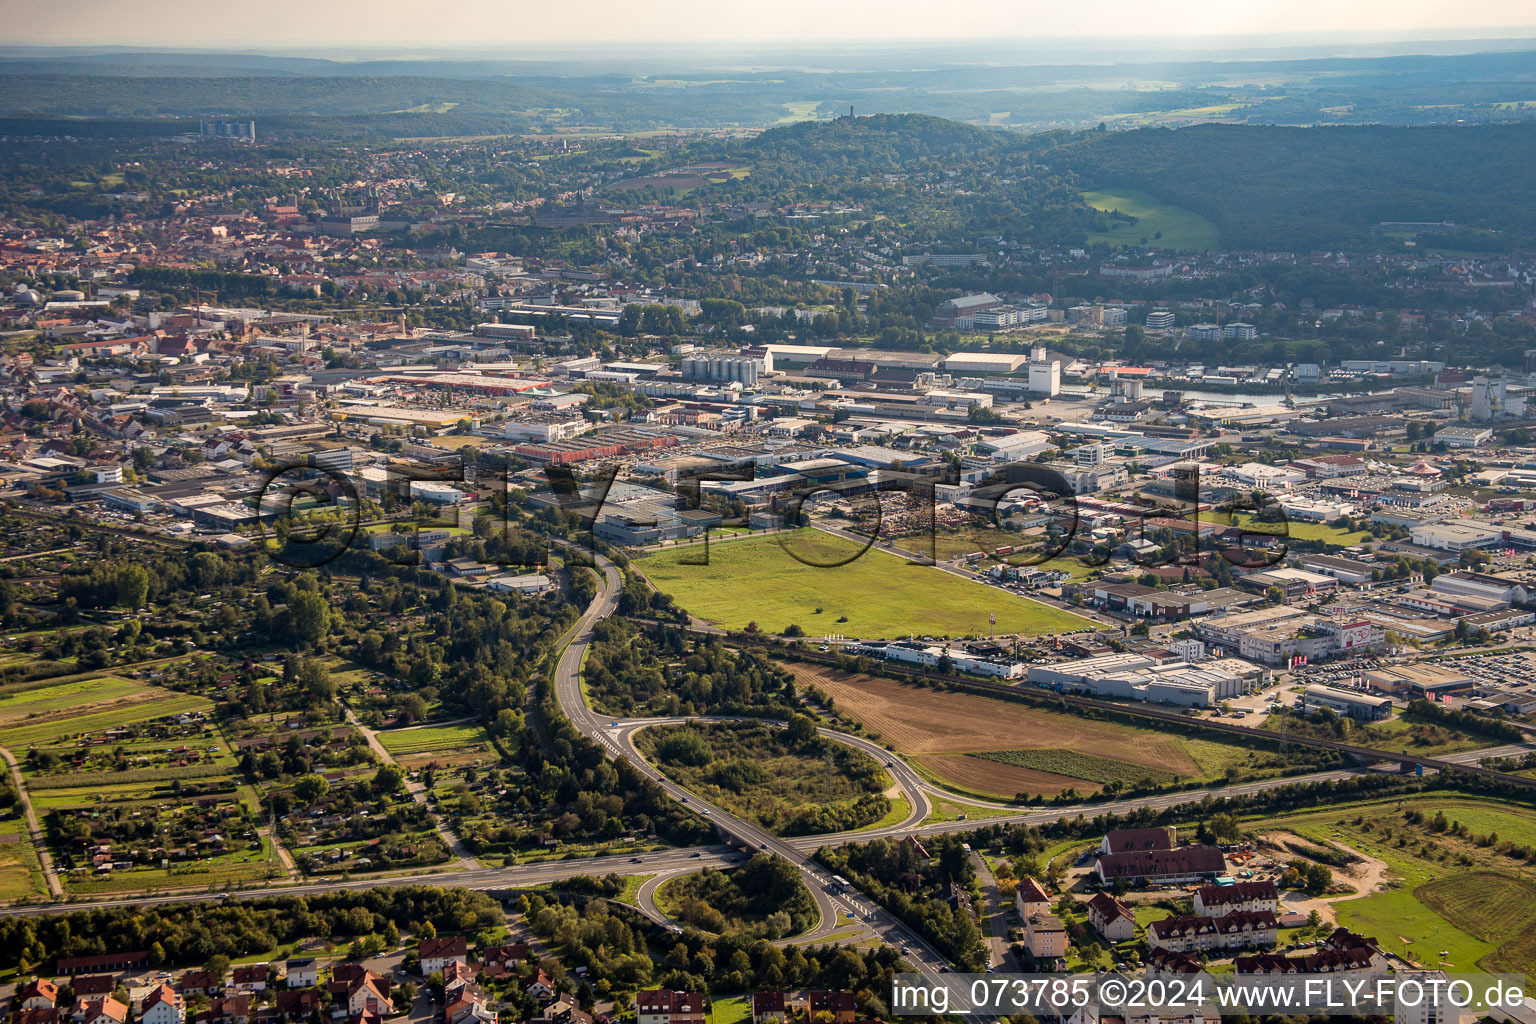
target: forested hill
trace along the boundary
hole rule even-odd
[[[1083,133],[1041,158],[1057,168],[1073,170],[1084,187],[1132,187],[1204,215],[1219,225],[1224,246],[1300,250],[1344,244],[1364,238],[1381,221],[1450,221],[1460,226],[1498,231],[1512,244],[1531,244],[1536,234],[1536,124],[1396,127],[1357,126],[1310,128],[1205,124],[1186,128]]]
[[[745,146],[745,154],[758,166],[774,165],[781,177],[791,180],[816,180],[835,174],[911,173],[929,170],[929,162],[946,161],[951,167],[993,157],[1022,146],[1023,137],[1015,133],[990,130],[922,114],[878,114],[823,122],[804,122],[772,129],[758,135]]]

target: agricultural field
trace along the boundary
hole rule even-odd
[[[428,764],[440,765],[489,764],[497,760],[490,746],[490,737],[479,723],[471,722],[436,726],[431,725],[381,731],[376,734],[378,740],[403,767],[411,769]]]
[[[1058,748],[1037,748],[1017,750],[987,751],[972,756],[1022,768],[1047,771],[1101,784],[1116,783],[1131,785],[1147,779],[1157,785],[1177,781],[1179,776],[1173,772],[1143,766],[1117,759],[1082,753],[1078,751]]]
[[[814,736],[797,743],[784,729],[750,723],[710,724],[645,729],[636,737],[639,750],[669,776],[728,811],[784,836],[822,834],[866,827],[884,818],[892,807],[883,792],[891,783],[883,768],[869,756],[848,746]]]
[[[89,789],[117,792],[121,787],[147,783],[167,783],[227,777],[237,768],[237,761],[218,729],[202,711],[192,711],[145,721],[133,722],[70,741],[32,744],[19,759],[28,790],[37,793],[50,790]]]
[[[51,685],[28,684],[10,688],[0,696],[0,743],[20,755],[29,746],[69,740],[184,713],[200,715],[213,707],[211,700],[109,675],[93,678],[72,680]]]
[[[1128,188],[1106,188],[1081,192],[1080,196],[1087,205],[1103,212],[1118,211],[1138,219],[1134,224],[1116,221],[1105,232],[1089,232],[1088,241],[1104,241],[1114,246],[1145,246],[1181,251],[1201,251],[1217,247],[1220,239],[1219,227],[1195,212],[1162,202],[1146,192]]]
[[[1165,735],[1128,725],[1086,719],[986,697],[910,685],[893,680],[801,664],[786,663],[802,690],[813,687],[832,699],[837,712],[852,718],[938,783],[962,793],[990,799],[1012,799],[1019,794],[1054,796],[1073,790],[1080,794],[1093,793],[1115,780],[1125,784],[1257,775],[1279,769],[1274,755],[1219,741]]]
[[[1384,948],[1426,966],[1462,971],[1484,970],[1526,972],[1536,968],[1536,852],[1529,844],[1536,836],[1536,809],[1453,794],[1427,794],[1404,800],[1383,801],[1291,814],[1248,823],[1254,830],[1283,829],[1318,845],[1340,843],[1385,863],[1385,884],[1376,891],[1333,903],[1338,923],[1379,939]]]
[[[1025,598],[999,592],[932,567],[919,566],[877,549],[860,552],[858,543],[818,531],[801,531],[711,546],[708,565],[687,564],[701,557],[698,550],[668,550],[638,559],[633,563],[658,588],[691,613],[729,629],[743,629],[754,621],[762,630],[776,633],[796,624],[810,637],[834,632],[858,636],[898,637],[913,634],[944,636],[983,635],[989,631],[988,614],[997,615],[996,633],[1034,635],[1092,628],[1092,621]]]

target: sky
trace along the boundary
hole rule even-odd
[[[1262,45],[1263,40],[1496,38],[1536,34],[1536,4],[1528,0],[1170,0],[946,0],[642,0],[451,0],[440,4],[413,0],[173,0],[0,0],[0,43],[32,45],[112,44],[156,48],[389,49],[397,56],[443,48],[493,49],[505,56],[536,56],[539,45],[596,43],[629,45],[798,42],[820,46],[975,39],[981,47],[1003,40],[1139,39],[1152,48],[1168,38],[1197,45],[1239,39]]]

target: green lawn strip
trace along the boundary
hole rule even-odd
[[[1018,812],[948,801],[930,797],[932,808],[928,817],[924,819],[923,824],[936,823],[963,820],[975,820],[995,817]]]
[[[1256,520],[1253,516],[1238,513],[1231,516],[1231,524],[1256,534],[1266,534],[1289,537],[1299,541],[1319,541],[1334,546],[1343,547],[1357,544],[1372,537],[1370,533],[1363,531],[1347,531],[1321,523],[1297,521],[1288,521],[1284,523],[1269,523]]]

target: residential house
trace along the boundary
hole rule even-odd
[[[1050,912],[1050,898],[1041,884],[1031,877],[1020,882],[1017,887],[1015,901],[1020,920],[1027,921],[1033,914]]]
[[[467,993],[473,994],[476,990],[474,984],[477,972],[475,968],[456,961],[451,963],[443,970],[443,996],[445,1004],[455,1001]]]
[[[424,976],[443,971],[447,964],[454,961],[468,963],[467,941],[461,935],[423,940],[419,947],[420,970]]]
[[[98,999],[84,1000],[77,999],[71,1011],[71,1016],[77,1024],[126,1024],[129,1006],[110,996]]]
[[[851,993],[839,991],[813,991],[809,994],[808,1005],[810,1018],[813,1022],[830,1020],[838,1024],[852,1024],[858,1014],[855,999]]]
[[[18,1009],[37,1009],[54,1008],[58,1000],[58,986],[49,979],[36,978],[31,981],[18,992],[16,997]]]
[[[528,946],[524,943],[518,942],[482,948],[478,952],[478,959],[483,967],[510,970],[528,958]]]
[[[1340,926],[1315,949],[1303,955],[1293,957],[1270,953],[1238,956],[1234,961],[1236,975],[1295,975],[1326,974],[1352,980],[1377,977],[1388,972],[1389,959],[1373,938],[1364,937]]]
[[[787,994],[782,991],[753,993],[751,997],[751,1024],[782,1024],[787,1018]]]
[[[250,995],[243,992],[231,995],[218,997],[213,1000],[207,1009],[197,1014],[195,1019],[198,1024],[250,1024]]]
[[[310,988],[316,986],[319,982],[319,969],[317,961],[313,958],[298,958],[286,960],[285,987],[292,988]]]
[[[156,987],[142,1000],[138,1018],[139,1024],[183,1024],[185,1015],[182,998],[171,986],[163,983]]]
[[[1135,920],[1134,911],[1125,903],[1104,892],[1099,892],[1088,902],[1088,920],[1093,929],[1110,942],[1118,942],[1135,938]]]
[[[311,987],[279,991],[276,996],[275,1007],[279,1017],[289,1022],[305,1022],[321,1008],[321,996]]]
[[[901,845],[911,850],[915,856],[919,867],[926,869],[931,865],[931,858],[926,848],[916,836],[907,836],[902,841]]]
[[[110,995],[115,991],[118,981],[116,975],[105,974],[77,976],[72,982],[75,998],[89,998]]]
[[[1190,975],[1201,973],[1205,968],[1200,961],[1191,956],[1164,948],[1157,948],[1149,951],[1144,959],[1148,971],[1165,974]]]
[[[1197,845],[1171,849],[1155,849],[1132,852],[1103,854],[1098,857],[1094,870],[1102,884],[1107,885],[1122,880],[1131,884],[1146,884],[1163,885],[1210,881],[1225,872],[1225,860],[1220,850],[1213,847]]]
[[[1203,886],[1196,890],[1193,900],[1194,911],[1198,916],[1219,917],[1234,912],[1250,912],[1267,911],[1278,914],[1279,904],[1278,890],[1271,881],[1250,881],[1226,885]]]
[[[556,993],[554,978],[541,968],[538,968],[530,979],[524,986],[524,992],[536,1000],[542,1001],[553,997]]]
[[[388,997],[387,982],[377,976],[371,974],[349,982],[346,995],[346,1005],[350,1015],[366,1014],[382,1016],[391,1012],[391,1005]]]
[[[180,982],[180,990],[184,996],[199,995],[215,996],[223,993],[224,985],[223,977],[207,970],[190,970],[183,973]]]
[[[704,998],[701,994],[671,990],[643,990],[635,996],[636,1024],[703,1024],[705,1019]]]
[[[260,964],[240,965],[233,968],[232,977],[233,985],[242,992],[257,993],[263,992],[268,988],[269,974],[269,966],[265,962]]]
[[[1066,957],[1069,943],[1065,925],[1056,915],[1045,913],[1037,913],[1026,920],[1024,946],[1038,966]]]
[[[498,1024],[499,1014],[490,1008],[480,996],[477,994],[472,996],[465,996],[445,1006],[443,1017],[444,1024]]]
[[[1223,916],[1214,918],[1191,915],[1180,915],[1153,922],[1146,931],[1149,947],[1164,948],[1183,953],[1272,947],[1278,935],[1278,920],[1272,911],[1247,912],[1234,911]]]
[[[580,1009],[570,996],[561,995],[543,1006],[539,1014],[530,1019],[529,1024],[593,1024],[593,1017]]]
[[[1101,841],[1100,854],[1118,854],[1130,852],[1156,850],[1172,850],[1175,839],[1175,830],[1171,827],[1122,829],[1108,831]]]

